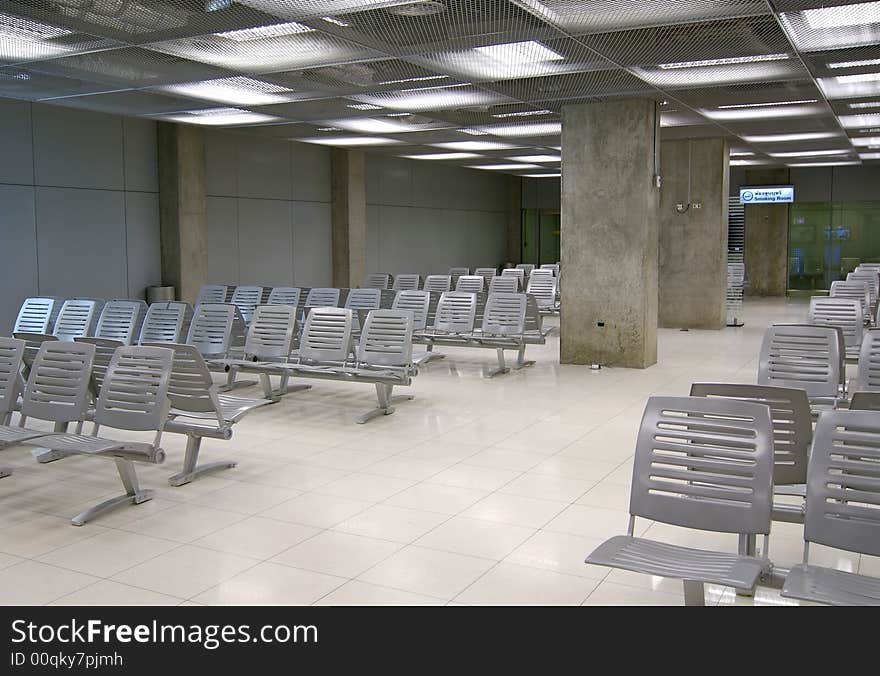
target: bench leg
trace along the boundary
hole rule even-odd
[[[704,586],[702,582],[683,580],[685,606],[705,606],[705,599]]]
[[[72,525],[80,526],[101,514],[122,505],[129,504],[136,505],[151,500],[154,492],[140,488],[134,465],[130,460],[116,457],[115,461],[118,472],[126,492],[125,494],[105,501],[88,509],[76,516],[71,521]]]
[[[375,384],[378,402],[378,406],[357,419],[357,424],[363,424],[379,416],[392,414],[395,410],[392,404],[413,399],[413,395],[404,395],[392,396],[393,389],[393,385],[379,383]]]
[[[739,537],[739,541],[738,550],[741,555],[755,557],[757,549],[755,535],[745,535],[741,534]],[[735,593],[739,596],[748,597],[754,596],[754,588],[748,589],[737,589]]]
[[[73,454],[59,451],[42,448],[33,448],[31,453],[38,463],[45,464],[60,460]],[[57,434],[62,434],[67,432],[69,427],[69,423],[55,422],[53,428],[53,432]]]
[[[252,380],[236,381],[236,377],[238,373],[238,368],[232,365],[227,372],[227,379],[226,383],[218,388],[218,391],[223,392],[227,392],[232,390],[251,386],[257,384],[257,381]]]
[[[0,468],[0,478],[4,478],[12,475],[13,473],[13,469],[11,468]]]
[[[186,448],[183,471],[170,477],[168,483],[172,486],[178,487],[189,483],[203,475],[213,472],[236,467],[237,461],[222,461],[200,465],[198,465],[198,459],[202,437],[189,435]]]
[[[527,367],[534,365],[535,362],[532,360],[525,360],[525,354],[526,346],[522,345],[518,351],[517,362],[514,368],[518,370]]]
[[[492,378],[498,375],[509,373],[510,368],[506,366],[504,352],[503,348],[496,348],[497,355],[498,361],[498,368],[486,374],[486,377]]]
[[[428,344],[426,347],[426,352],[422,355],[413,361],[418,365],[426,364],[434,360],[439,359],[443,359],[445,355],[434,353],[433,348],[433,344]]]

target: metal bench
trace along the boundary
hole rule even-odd
[[[520,291],[519,286],[519,280],[514,276],[502,276],[494,276],[489,282],[489,288],[488,290],[490,294],[499,293],[517,293]]]
[[[308,316],[296,361],[279,365],[294,377],[368,383],[375,384],[378,402],[376,408],[358,418],[357,423],[364,423],[380,415],[388,415],[394,412],[393,404],[399,401],[413,399],[411,395],[394,397],[392,393],[395,386],[408,386],[418,371],[412,360],[412,313],[405,310],[371,310],[367,316],[356,352],[353,346],[352,311],[346,308],[314,308]]]
[[[474,275],[483,277],[487,286],[490,284],[492,279],[497,276],[497,268],[481,267],[483,268],[476,268],[474,271]]]
[[[425,329],[427,325],[431,296],[430,292],[419,290],[402,290],[397,293],[392,305],[392,309],[401,310],[408,310],[412,312],[413,320],[413,327],[414,331],[421,331]]]
[[[520,263],[515,266],[515,268],[523,271],[525,279],[529,277],[536,266],[534,264],[524,263]]]
[[[359,289],[348,289],[343,307],[353,310],[353,331],[357,334],[360,330],[361,322],[363,318],[369,310],[379,309],[381,304],[381,289],[377,288],[363,288]]]
[[[872,556],[880,556],[880,481],[877,468],[880,464],[880,417],[874,411],[830,411],[822,414],[816,426],[808,471],[803,563],[792,568],[786,577],[781,596],[834,605],[863,605],[880,606],[880,579],[810,564],[809,557],[811,543]]]
[[[227,303],[234,288],[224,285],[205,285],[200,288],[199,293],[195,302],[197,306],[203,303]]]
[[[232,294],[231,303],[239,308],[245,323],[250,323],[256,306],[262,304],[265,291],[263,286],[238,286]]]
[[[125,504],[139,504],[152,499],[152,492],[140,488],[134,462],[161,464],[166,456],[160,445],[162,432],[170,410],[167,394],[174,352],[164,347],[124,346],[117,349],[109,366],[95,409],[92,434],[53,434],[25,442],[65,456],[74,455],[108,458],[114,460],[125,491],[123,495],[102,502],[86,510],[72,519],[73,524],[79,526],[109,510]],[[98,436],[102,426],[127,431],[155,431],[153,442],[138,442],[115,440]],[[75,344],[81,347],[92,347],[85,344]]]
[[[362,288],[383,289],[388,289],[390,286],[390,275],[386,273],[373,273],[367,275],[362,285]]]
[[[757,380],[758,384],[801,389],[806,391],[815,415],[824,407],[837,407],[845,398],[845,371],[843,357],[843,339],[839,328],[830,326],[796,325],[773,325],[765,331],[760,354]]]
[[[539,271],[535,271],[529,279],[527,287],[527,293],[534,296],[538,305],[540,311],[545,314],[557,314],[559,311],[557,300],[557,290],[556,279],[550,274],[542,275],[534,274]]]
[[[339,307],[340,289],[334,288],[311,288],[308,292],[305,303],[305,308],[324,307]]]
[[[294,307],[300,306],[301,293],[301,289],[297,287],[273,287],[270,292],[267,300],[267,304],[273,304],[288,305]]]
[[[843,334],[846,359],[856,360],[858,356],[862,341],[862,335],[864,323],[862,306],[858,300],[846,298],[811,297],[808,319],[808,323],[821,326],[834,326],[840,328]]]
[[[13,333],[19,333],[52,335],[53,330],[64,299],[56,297],[29,297],[23,301],[14,324]]]
[[[181,486],[209,473],[237,466],[235,461],[222,461],[199,465],[198,461],[202,440],[208,438],[227,440],[232,437],[232,426],[251,411],[269,403],[266,399],[244,398],[220,393],[212,378],[204,358],[195,346],[180,344],[155,344],[156,347],[166,347],[174,351],[173,362],[168,389],[168,397],[171,404],[169,418],[164,427],[165,432],[179,433],[188,436],[182,471],[169,478],[171,486]]]
[[[715,584],[745,589],[752,589],[770,567],[767,548],[771,522],[773,458],[772,432],[769,408],[764,405],[748,402],[689,397],[651,397],[647,402],[636,445],[629,508],[630,517],[627,535],[612,537],[587,556],[586,563],[682,580],[686,605],[705,605],[704,583]],[[741,540],[750,536],[764,535],[764,544],[761,557],[703,549],[696,549],[635,536],[636,517],[687,528],[738,535]]]
[[[849,389],[850,393],[863,392],[880,392],[880,329],[872,329],[865,332],[863,338],[859,356],[856,378],[850,382]]]
[[[432,293],[442,293],[450,291],[452,288],[452,280],[450,276],[446,275],[428,275],[425,279],[423,289]]]
[[[872,311],[877,307],[878,299],[878,294],[880,294],[880,274],[876,270],[866,269],[856,272],[851,272],[847,274],[846,281],[863,281],[869,285],[869,294]]]
[[[522,291],[525,287],[525,271],[521,268],[507,268],[502,270],[501,275],[503,277],[512,277],[518,279],[518,284],[517,291]]]
[[[852,281],[844,281],[838,280],[832,282],[829,295],[832,298],[846,298],[858,300],[861,304],[863,316],[866,322],[871,321],[871,308],[869,286],[865,280],[857,279]]]
[[[138,342],[141,344],[146,343],[176,343],[183,342],[188,333],[193,314],[192,307],[187,303],[179,301],[154,303],[150,305],[142,327]]]

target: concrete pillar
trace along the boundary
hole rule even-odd
[[[367,272],[366,267],[366,213],[365,158],[363,151],[358,151],[334,148],[331,152],[331,212],[332,234],[332,273],[333,285],[340,288],[354,288],[361,285]]]
[[[729,171],[729,145],[726,139],[711,139],[668,141],[661,143],[661,162],[662,184],[660,204],[659,269],[659,298],[658,321],[660,327],[679,328],[720,329],[726,327],[727,253]]]
[[[196,299],[201,286],[207,283],[207,212],[205,180],[205,130],[197,126],[159,122],[157,128],[158,164],[160,199],[160,220],[161,264],[163,285],[174,286],[178,299],[193,303]]]
[[[515,176],[508,176],[507,237],[507,261],[517,264],[521,262],[522,232],[522,178]]]
[[[653,179],[658,170],[659,111],[654,100],[632,99],[563,107],[563,168],[561,207],[562,306],[561,325],[561,362],[577,364],[593,363],[643,368],[656,363],[657,345],[659,191]]]
[[[744,209],[745,221],[745,268],[748,284],[745,288],[745,294],[749,296],[786,296],[788,280],[788,248],[789,204],[747,204]],[[746,185],[752,186],[789,184],[790,178],[789,169],[785,168],[746,170]]]

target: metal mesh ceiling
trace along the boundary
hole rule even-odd
[[[222,127],[253,134],[368,147],[386,153],[415,155],[438,152],[431,144],[491,140],[527,148],[519,156],[552,155],[558,145],[562,107],[622,97],[647,97],[663,102],[662,138],[730,137],[736,145],[769,162],[775,145],[803,147],[804,152],[851,145],[851,140],[880,134],[869,122],[880,106],[880,2],[765,0],[315,0],[0,0],[0,96]],[[483,144],[477,154],[491,160],[505,155]],[[759,137],[796,135],[798,140],[772,141]]]

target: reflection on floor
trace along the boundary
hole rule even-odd
[[[625,532],[633,444],[646,397],[653,394],[686,394],[693,380],[753,382],[763,328],[774,321],[802,321],[807,311],[802,302],[746,301],[745,327],[715,332],[660,330],[660,364],[645,370],[559,366],[557,336],[529,354],[536,366],[488,381],[480,373],[491,368],[494,352],[449,348],[447,358],[427,365],[411,390],[417,396],[391,416],[360,426],[353,421],[373,403],[370,387],[317,382],[310,391],[288,395],[278,404],[258,411],[237,426],[231,442],[206,441],[204,459],[237,457],[238,468],[175,489],[165,481],[182,463],[184,438],[166,434],[167,464],[141,468],[142,484],[158,489],[155,501],[122,509],[77,529],[67,521],[83,507],[118,491],[114,464],[74,458],[39,466],[22,447],[3,451],[1,460],[17,470],[0,484],[0,602],[7,604],[636,604],[682,604],[681,583],[585,566],[583,557],[605,537]],[[787,567],[801,559],[802,543],[798,526],[775,523],[770,552],[777,565]],[[687,544],[735,547],[734,540],[641,521],[646,534]],[[880,576],[880,560],[814,547],[816,562]],[[737,597],[732,589],[708,588],[708,603],[789,604],[773,590],[759,589],[754,598]]]

